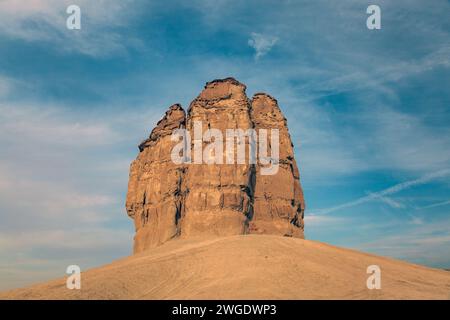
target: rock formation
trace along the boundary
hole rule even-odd
[[[139,252],[158,244],[165,242],[178,234],[178,221],[181,211],[181,203],[180,188],[182,180],[183,169],[180,165],[176,165],[171,161],[170,151],[175,143],[171,141],[172,130],[184,127],[185,119],[185,113],[180,105],[172,105],[164,117],[152,131],[150,137],[139,145],[140,152],[137,159],[133,161],[130,167],[130,174],[126,204],[126,208],[129,216],[134,219],[136,233],[134,247],[134,252]]]
[[[278,172],[274,175],[260,175],[261,165],[256,165],[256,182],[254,196],[254,215],[250,222],[249,233],[270,234],[279,234],[289,236],[304,237],[303,231],[304,227],[303,223],[305,203],[302,189],[300,185],[299,172],[294,156],[294,152],[287,125],[287,121],[284,117],[275,99],[268,95],[263,93],[256,93],[251,102],[251,118],[256,129],[267,128],[265,129],[275,128],[279,129],[279,167]]]
[[[163,118],[152,131],[150,137],[139,145],[140,153],[131,165],[126,207],[129,216],[134,219],[136,231],[134,251],[136,253],[163,243],[175,237],[223,236],[253,233],[260,234],[274,234],[303,238],[303,215],[305,206],[292,144],[288,131],[287,123],[275,99],[266,94],[256,94],[250,101],[245,94],[246,86],[231,77],[207,83],[203,91],[191,104],[186,114],[179,104],[171,106]],[[245,156],[244,162],[236,159],[238,147],[249,151],[254,146],[249,136],[232,141],[231,148],[224,150],[224,155],[217,153],[217,149],[207,147],[217,139],[212,130],[226,137],[227,129],[255,130],[256,133],[261,129],[279,129],[279,148],[278,171],[272,175],[261,174],[264,165],[250,161],[250,151]],[[191,163],[175,163],[171,157],[171,152],[178,141],[172,141],[172,132],[177,129],[186,129],[193,137],[189,146],[194,153],[198,150],[204,158],[199,161],[194,156]],[[269,142],[267,149],[269,155],[272,147]],[[224,162],[210,161],[221,158]],[[201,139],[195,134],[199,130]]]

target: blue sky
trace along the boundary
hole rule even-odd
[[[206,81],[231,76],[246,84],[248,95],[263,91],[275,96],[287,118],[301,172],[306,201],[306,238],[437,267],[450,267],[450,72],[450,5],[448,1],[226,1],[172,1],[2,0],[0,4],[0,258],[0,289],[16,287],[64,275],[67,265],[78,264],[83,270],[131,254],[133,226],[124,209],[129,164],[137,154],[137,147],[170,105],[179,102],[185,107],[200,91]],[[382,29],[374,31],[366,29],[366,8],[370,3],[381,6]],[[68,4],[79,4],[82,14],[82,29],[77,31],[65,29]]]

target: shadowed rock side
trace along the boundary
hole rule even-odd
[[[283,235],[303,238],[303,215],[305,206],[292,144],[288,131],[287,122],[277,104],[276,100],[265,94],[256,94],[251,102],[245,94],[246,86],[231,77],[207,83],[203,91],[191,104],[186,117],[180,105],[172,106],[147,139],[139,147],[140,153],[137,158],[131,165],[126,207],[129,215],[135,222],[136,231],[134,251],[136,253],[158,245],[174,237],[230,236],[250,233]],[[280,156],[278,173],[271,175],[261,175],[262,164],[249,164],[250,139],[247,135],[239,144],[237,138],[232,141],[232,148],[227,148],[224,140],[223,154],[217,153],[213,143],[218,135],[225,139],[227,129],[240,129],[244,132],[249,129],[268,129],[270,138],[270,129],[279,129]],[[192,164],[176,164],[171,161],[171,150],[177,142],[171,141],[171,133],[178,128],[186,128],[191,135]],[[237,161],[237,150],[245,147],[245,161]],[[224,163],[209,163],[221,158]],[[233,164],[229,163],[229,159],[234,159]],[[196,157],[200,153],[203,159]],[[267,153],[270,155],[270,144]],[[203,142],[199,140],[203,135]]]
[[[185,113],[180,105],[172,105],[164,117],[153,130],[149,138],[139,145],[140,153],[130,166],[130,173],[126,205],[128,215],[134,219],[136,232],[134,244],[134,252],[139,252],[162,243],[176,236],[178,232],[178,220],[181,205],[180,188],[183,166],[174,164],[171,159],[170,151],[176,143],[171,140],[173,130],[184,127],[185,121]]]

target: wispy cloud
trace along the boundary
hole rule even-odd
[[[82,30],[67,30],[66,25],[67,14],[65,9],[75,2],[68,0],[32,0],[28,1],[12,0],[2,0],[0,4],[0,33],[9,37],[30,42],[42,41],[55,44],[57,49],[72,52],[76,52],[95,57],[109,56],[113,53],[122,53],[126,51],[127,46],[136,45],[140,42],[136,39],[130,39],[122,36],[116,29],[129,23],[127,15],[133,7],[131,0],[119,1],[99,1],[79,0],[75,3],[81,8],[82,18]]]
[[[1,98],[7,94],[9,93],[11,87],[10,82],[10,80],[0,75],[0,98]]]
[[[389,197],[383,196],[379,196],[378,199],[384,203],[388,204],[391,207],[395,209],[404,208],[404,205],[398,201],[395,200]]]
[[[316,215],[311,213],[311,214],[306,215],[304,219],[306,224],[307,224],[309,229],[309,227],[320,226],[324,226],[333,224],[333,225],[337,223],[337,222],[341,222],[341,223],[346,221],[346,219],[341,217],[335,217],[320,215]]]
[[[22,252],[28,249],[44,248],[72,250],[75,249],[93,250],[97,251],[101,248],[109,247],[111,249],[115,248],[131,247],[130,238],[130,234],[124,230],[117,230],[113,235],[108,229],[95,226],[95,227],[82,230],[55,229],[53,230],[39,230],[22,233],[20,238],[11,237],[12,234],[1,233],[0,238],[0,244],[3,249],[7,249],[12,251]],[[93,243],[96,243],[95,247],[91,247]],[[32,248],[29,244],[33,244]]]
[[[0,103],[0,144],[2,151],[0,166],[0,247],[0,289],[45,279],[52,273],[53,277],[64,270],[64,263],[79,263],[89,267],[110,261],[112,256],[118,257],[131,253],[132,229],[123,207],[124,196],[121,191],[126,184],[128,167],[133,155],[119,150],[128,138],[130,147],[149,131],[144,128],[150,124],[152,117],[142,119],[139,113],[115,114],[105,114],[101,117],[78,113],[65,106],[50,106],[37,101],[33,103]],[[131,131],[124,126],[128,121],[140,124]],[[42,265],[48,266],[48,270],[38,271]],[[9,266],[17,262],[17,267],[12,270]],[[127,130],[128,136],[123,135],[122,130]]]
[[[374,241],[365,242],[356,246],[358,249],[386,255],[398,258],[406,259],[418,263],[427,263],[432,265],[449,267],[448,262],[448,256],[450,253],[450,233],[448,216],[433,222],[423,223],[423,221],[413,224],[413,227],[403,231],[394,235],[387,234]]]
[[[388,84],[409,77],[438,68],[442,67],[446,68],[450,67],[450,45],[442,45],[432,52],[422,57],[393,63],[384,63],[371,70],[363,70],[359,69],[334,76],[328,78],[319,82],[313,81],[301,86],[300,89],[305,91],[311,93],[309,99],[318,99],[328,95],[353,91],[358,91],[364,89],[375,89],[386,94],[391,95],[395,94]]]
[[[58,144],[66,146],[89,146],[102,145],[116,141],[118,137],[114,132],[106,123],[94,122],[85,119],[83,122],[68,119],[69,114],[64,114],[60,108],[50,107],[45,107],[45,109],[31,105],[12,105],[4,103],[0,105],[0,111],[2,114],[0,121],[0,141],[21,138],[23,142],[28,142],[31,146],[38,141],[41,144]]]
[[[257,60],[264,55],[268,53],[277,42],[278,38],[273,36],[265,35],[258,33],[252,32],[251,35],[250,39],[248,41],[248,45],[254,49],[255,51],[255,60]]]
[[[412,180],[400,183],[388,188],[378,192],[371,193],[368,195],[349,202],[345,203],[332,207],[323,209],[315,210],[314,211],[315,214],[326,214],[330,213],[344,209],[356,206],[375,200],[380,200],[385,201],[386,197],[385,196],[391,195],[407,189],[449,176],[450,174],[450,169],[447,169],[427,174],[417,179]]]
[[[450,205],[450,200],[446,200],[446,201],[439,202],[417,208],[418,209],[426,209],[439,207],[444,206]]]

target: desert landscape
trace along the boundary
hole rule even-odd
[[[99,268],[92,269],[82,273],[82,290],[67,290],[64,278],[22,289],[14,290],[0,294],[0,299],[449,299],[450,285],[450,272],[426,267],[333,246],[318,242],[294,238],[269,235],[244,235],[210,239],[173,240],[157,247]],[[381,268],[382,286],[380,290],[369,290],[366,286],[366,267],[375,264]]]
[[[431,268],[304,239],[305,201],[286,119],[281,112],[276,99],[265,93],[256,93],[251,100],[245,95],[246,86],[232,77],[208,82],[202,92],[191,104],[187,112],[178,104],[172,105],[147,138],[139,146],[139,154],[131,165],[126,208],[135,225],[134,254],[107,265],[82,272],[80,290],[68,290],[65,278],[1,293],[0,299],[450,299],[450,272]],[[192,146],[195,154],[197,142],[202,149],[193,159],[185,154],[181,163],[174,163],[172,150],[179,141],[172,139],[173,131],[179,129],[195,132],[196,120],[207,137],[209,128],[216,128],[216,138],[228,128],[241,128],[245,130],[278,129],[280,142],[278,147],[272,141],[266,151],[272,160],[265,163],[219,163],[217,148],[204,152],[205,142],[195,138],[181,142],[185,152]],[[376,265],[381,272],[380,288],[367,288],[367,267]],[[247,136],[227,150],[227,156],[234,157],[241,146],[250,151],[251,143]],[[265,166],[278,166],[274,174],[264,174]],[[207,160],[195,162],[199,154]],[[216,162],[205,163],[212,156]]]

